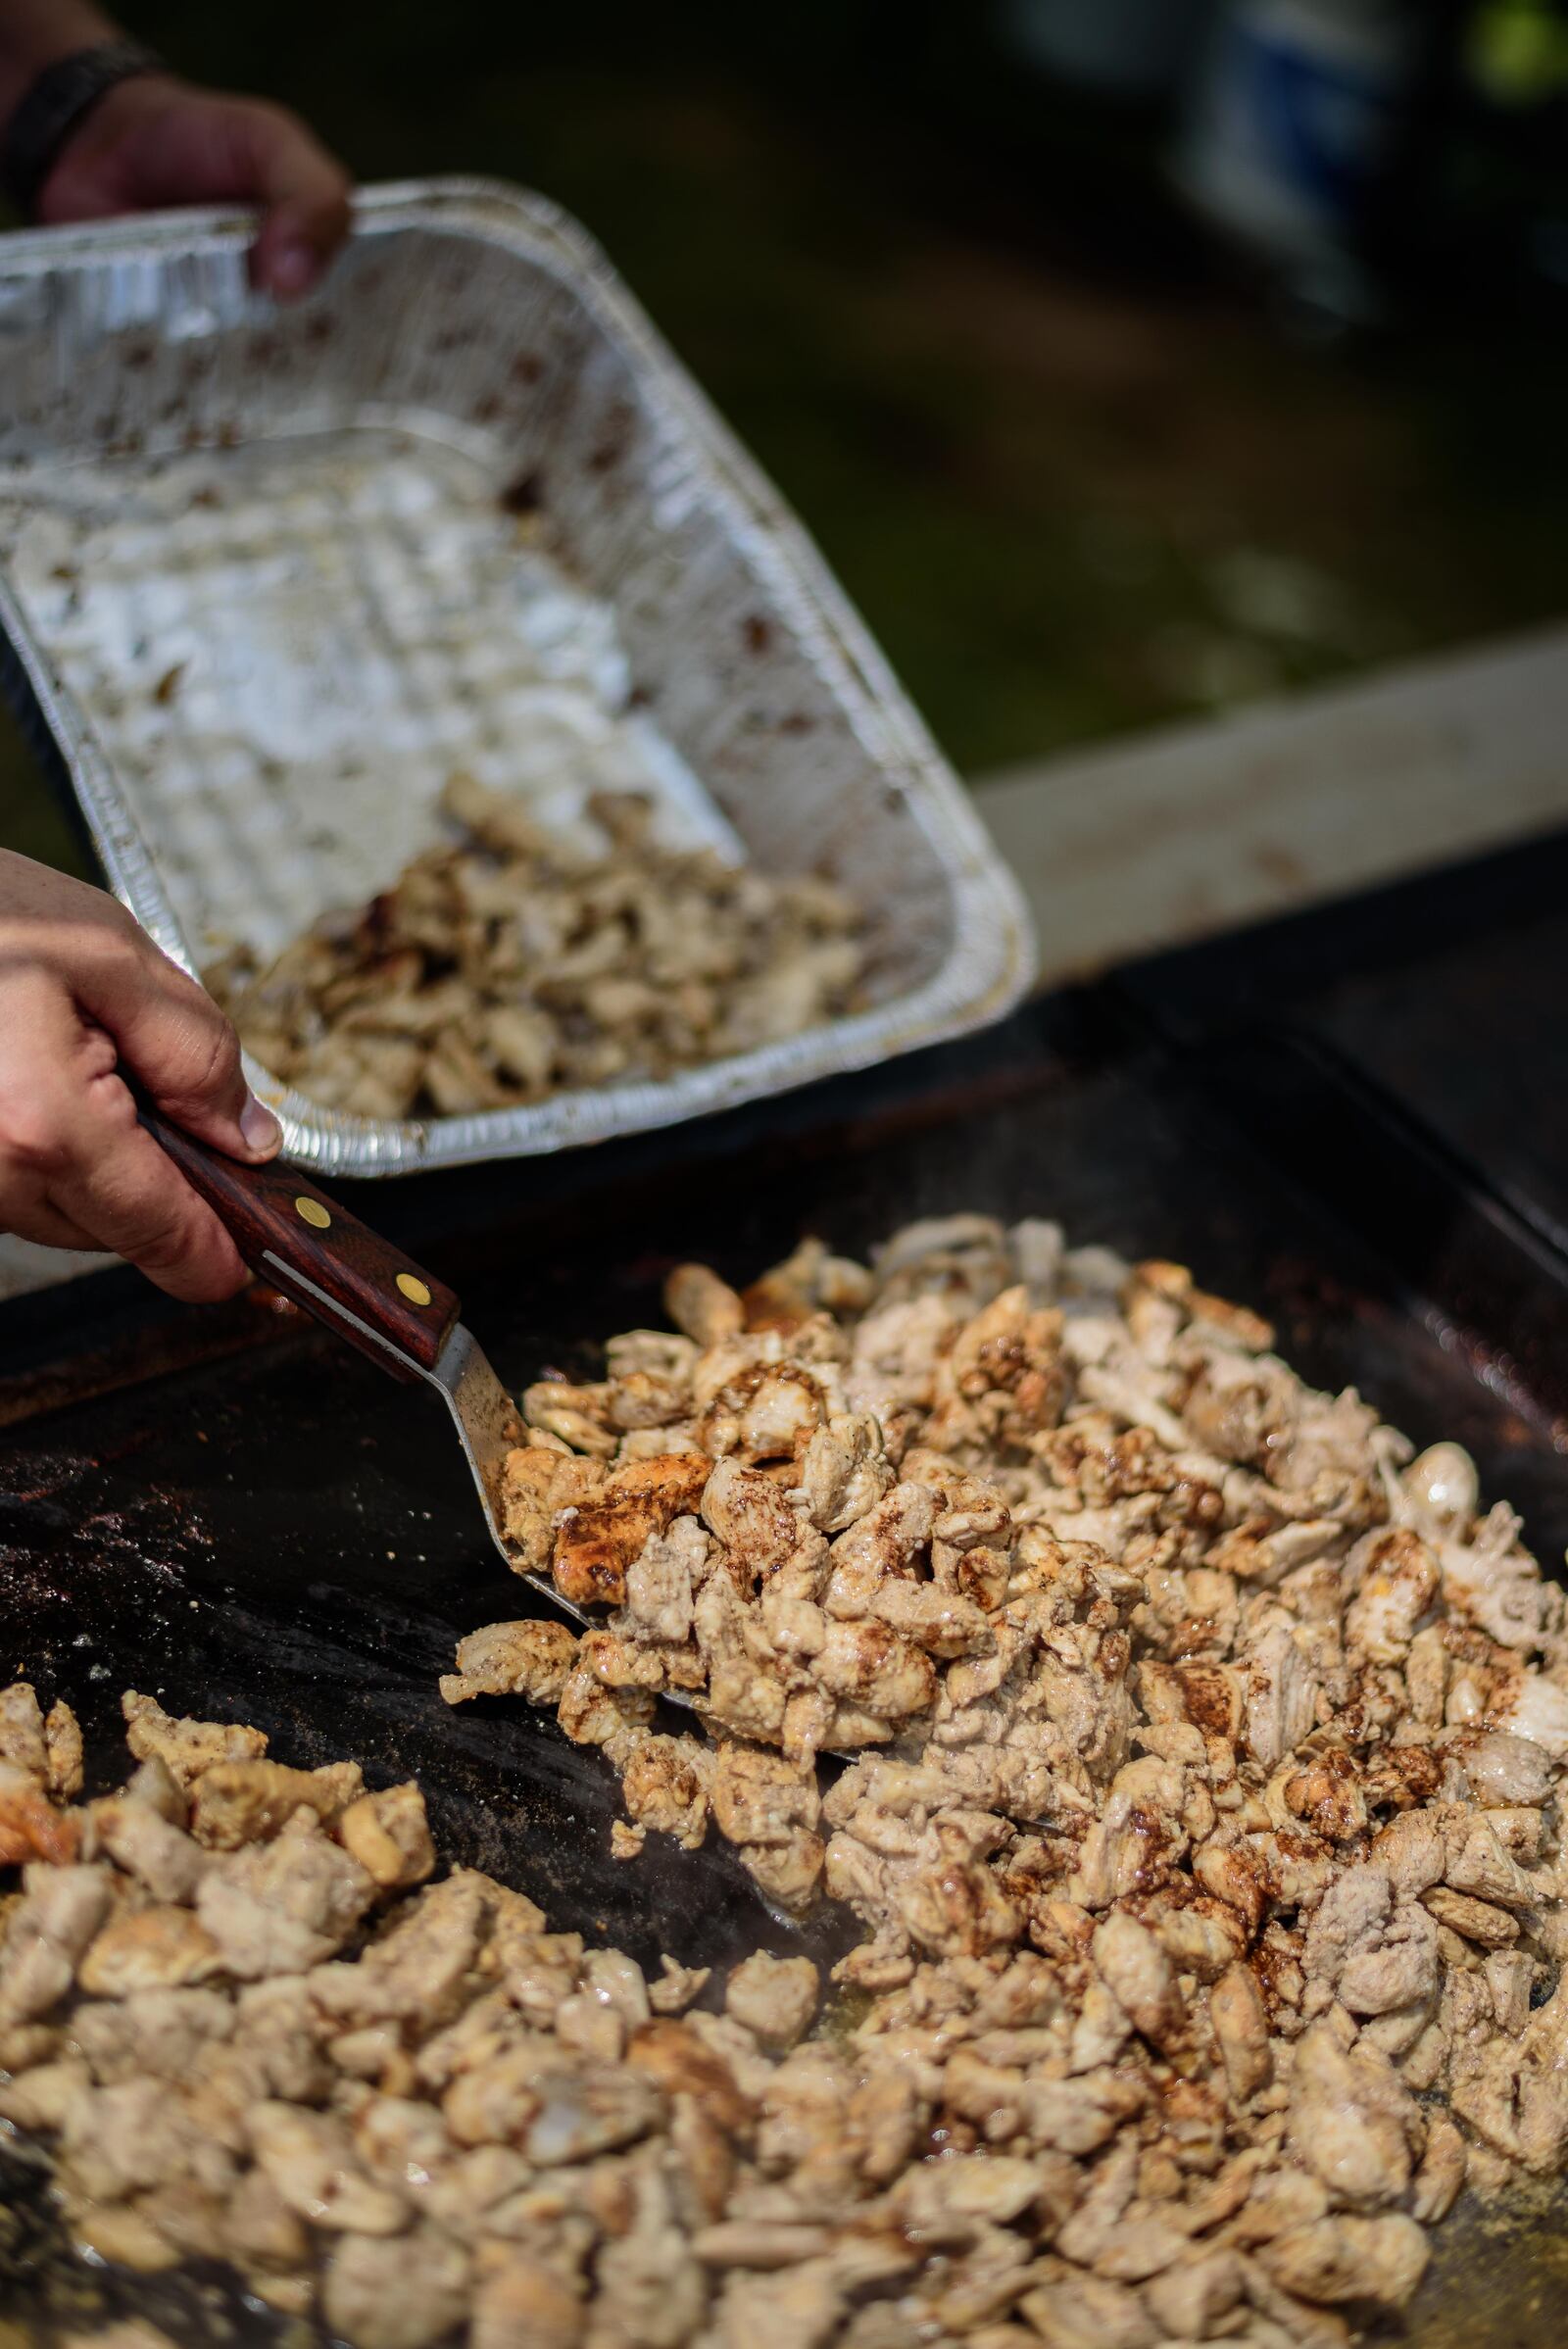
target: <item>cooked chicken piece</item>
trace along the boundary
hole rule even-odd
[[[1446,2216],[1466,2181],[1467,2156],[1464,2138],[1453,2123],[1440,2114],[1429,2119],[1425,2151],[1411,2188],[1410,2213],[1423,2226],[1432,2226]]]
[[[238,2181],[227,2206],[224,2228],[226,2254],[253,2274],[258,2271],[267,2276],[286,2275],[304,2270],[311,2260],[311,2240],[303,2223],[263,2171],[253,2167]]]
[[[612,1472],[600,1496],[563,1507],[557,1518],[550,1569],[561,1594],[575,1605],[622,1605],[626,1597],[626,1577],[653,1535],[666,1533],[675,1520],[696,1511],[710,1475],[709,1462],[697,1454],[662,1454],[653,1458],[626,1462]]]
[[[51,2064],[66,2044],[62,2028],[42,2022],[13,2024],[0,2029],[0,2071],[15,2079],[21,2075]]]
[[[1235,2252],[1222,2248],[1199,2249],[1153,2277],[1145,2290],[1145,2300],[1152,2314],[1172,2337],[1202,2341],[1219,2335],[1246,2296],[1246,2277]]]
[[[232,1763],[261,1758],[267,1751],[268,1739],[260,1731],[244,1726],[168,1717],[154,1699],[129,1690],[121,1700],[130,1751],[138,1760],[161,1759],[180,1787],[191,1789],[205,1771],[217,1763]]]
[[[666,1534],[653,1534],[627,1571],[625,1606],[615,1624],[628,1638],[678,1645],[691,1638],[695,1588],[708,1571],[710,1546],[708,1538],[696,1517],[677,1517]]]
[[[78,1722],[71,1707],[61,1699],[51,1706],[44,1723],[48,1791],[58,1799],[70,1799],[81,1793],[83,1780],[83,1741]]]
[[[109,1872],[101,1867],[33,1862],[24,1870],[23,1898],[9,1909],[0,1960],[0,2025],[24,2024],[44,2017],[71,1988],[78,1961],[96,1934],[110,1907],[113,1889]]]
[[[57,2061],[41,2061],[0,2087],[0,2119],[34,2133],[62,2131],[91,2083],[87,2067],[78,2058],[67,2057]]]
[[[1482,1806],[1519,1804],[1539,1806],[1548,1800],[1560,1772],[1557,1762],[1533,1738],[1504,1730],[1492,1730],[1476,1735],[1467,1735],[1456,1740],[1456,1751],[1466,1779]]]
[[[648,1994],[651,2008],[658,2015],[669,2017],[679,2016],[700,1996],[712,1971],[706,1967],[693,1968],[680,1965],[665,1952],[661,1958],[662,1974],[660,1980],[650,1985]]]
[[[1441,1939],[1424,1908],[1409,1902],[1398,1905],[1374,1939],[1352,1951],[1339,1975],[1339,1999],[1350,2014],[1360,2017],[1389,2015],[1396,2010],[1423,2008],[1436,1997],[1441,1972]]]
[[[775,1959],[759,1950],[730,1974],[725,1992],[726,2013],[745,2026],[765,2048],[783,2051],[793,2046],[805,2033],[815,2012],[819,1995],[817,1968],[807,1958]]]
[[[462,1870],[430,1887],[397,1913],[395,1922],[353,1963],[318,1965],[307,1977],[312,2003],[341,2024],[370,2025],[418,2020],[427,2028],[445,2023],[463,1997],[472,1970],[477,1964],[490,1919],[486,1881]]]
[[[1562,2063],[1560,2046],[1527,2032],[1522,2041],[1505,2035],[1456,2061],[1451,2096],[1454,2111],[1484,2142],[1509,2162],[1543,2177],[1557,2174],[1568,2156],[1568,2070]]]
[[[376,1884],[350,1854],[318,1835],[291,1833],[272,1841],[219,1860],[204,1878],[197,1895],[197,1913],[228,1971],[245,1982],[273,1975],[302,1973],[337,1953],[373,1901]]]
[[[895,1721],[926,1710],[936,1696],[937,1675],[928,1656],[879,1619],[826,1623],[820,1649],[808,1659],[811,1676],[836,1698],[847,1700],[878,1717]]]
[[[372,2181],[358,2159],[349,2131],[335,2119],[292,2104],[262,2100],[247,2115],[251,2146],[257,2165],[286,2206],[312,2226],[326,2230],[383,2237],[397,2233],[409,2224],[410,2208],[400,2195]]]
[[[152,1804],[127,1793],[95,1802],[88,1813],[88,1838],[91,1851],[106,1854],[121,1870],[136,1879],[159,1902],[189,1903],[209,1864],[208,1854],[179,1827],[164,1817]]]
[[[1512,1680],[1494,1709],[1497,1728],[1541,1745],[1558,1764],[1568,1761],[1568,1689],[1537,1671],[1522,1671]]]
[[[887,1579],[910,1575],[932,1535],[937,1513],[931,1490],[923,1485],[905,1482],[894,1485],[874,1506],[834,1541],[829,1554],[830,1576],[824,1602],[830,1613],[850,1618],[863,1613]]]
[[[713,1469],[701,1495],[701,1516],[726,1554],[730,1572],[747,1593],[787,1566],[808,1546],[808,1522],[791,1505],[784,1489],[773,1479],[731,1460],[721,1460]],[[817,1550],[821,1550],[820,1537],[815,1537]]]
[[[727,1574],[714,1573],[704,1586],[695,1613],[697,1642],[707,1667],[708,1686],[702,1706],[710,1726],[733,1736],[776,1744],[782,1737],[788,1693],[784,1673],[788,1668],[775,1654],[760,1623],[748,1613]]]
[[[706,2265],[718,2269],[739,2269],[767,2272],[794,2267],[807,2258],[819,2258],[831,2248],[832,2236],[827,2227],[804,2222],[765,2220],[737,2221],[707,2227],[694,2237],[694,2249]]]
[[[1096,1927],[1092,1944],[1093,1963],[1134,2026],[1145,2036],[1160,2047],[1172,2047],[1185,2033],[1188,2021],[1171,1961],[1155,1936],[1128,1911],[1116,1910]]]
[[[1209,2020],[1233,2099],[1243,2105],[1271,2081],[1273,2067],[1266,2007],[1253,1971],[1243,1965],[1233,1965],[1211,1987],[1208,2006]]]
[[[609,1474],[603,1461],[567,1455],[557,1440],[537,1433],[529,1444],[508,1452],[503,1468],[499,1504],[503,1531],[512,1555],[520,1571],[536,1573],[548,1570],[558,1510],[578,1507],[602,1492]]]
[[[1469,1941],[1489,1949],[1504,1947],[1516,1939],[1520,1930],[1519,1919],[1506,1910],[1441,1885],[1423,1894],[1423,1904],[1440,1925]]]
[[[903,1302],[876,1302],[856,1330],[846,1391],[851,1412],[874,1416],[885,1432],[905,1407],[930,1408],[937,1359],[960,1316],[956,1306],[940,1294],[923,1294]]]
[[[1081,2197],[1056,2231],[1055,2247],[1063,2257],[1083,2267],[1100,2264],[1113,2242],[1124,2240],[1129,2229],[1128,2212],[1138,2189],[1141,2158],[1138,2144],[1129,2136],[1115,2140],[1092,2171],[1077,2180]],[[1153,2273],[1179,2250],[1181,2238],[1176,2237],[1163,2262],[1156,2260],[1148,2273]],[[1119,2273],[1115,2280],[1143,2280]]]
[[[727,2178],[731,2173],[728,2140],[748,2132],[755,2118],[755,2105],[737,2080],[733,2061],[698,2033],[695,2021],[655,2018],[632,2032],[627,2049],[627,2065],[669,2096],[673,2113],[672,2132],[692,2138],[692,2128],[680,2130],[683,2110],[690,2124],[700,2120],[703,2132],[717,2129],[727,2141],[719,2156],[705,2142],[704,2158]]]
[[[1409,1529],[1396,1528],[1366,1535],[1351,1551],[1346,1567],[1347,1576],[1358,1580],[1357,1594],[1346,1612],[1345,1631],[1348,1647],[1380,1665],[1400,1662],[1440,1587],[1439,1563],[1426,1543]]]
[[[818,1375],[801,1363],[758,1364],[719,1388],[694,1425],[700,1447],[714,1457],[733,1456],[753,1464],[795,1461],[827,1417],[830,1402]]]
[[[606,1358],[612,1388],[619,1388],[637,1376],[654,1379],[672,1388],[683,1398],[688,1395],[699,1348],[690,1338],[663,1331],[636,1330],[611,1338],[606,1345]]]
[[[1025,1217],[1011,1227],[1006,1235],[1006,1246],[1013,1275],[1025,1284],[1036,1303],[1050,1303],[1055,1297],[1063,1262],[1064,1235],[1061,1224],[1038,1217]]]
[[[337,1767],[309,1773],[265,1760],[216,1763],[204,1771],[194,1786],[189,1830],[198,1842],[211,1849],[231,1851],[276,1835],[302,1807],[327,1819],[360,1794],[364,1783],[357,1768],[345,1773]]]
[[[1538,1961],[1528,1953],[1510,1949],[1498,1949],[1490,1953],[1484,1965],[1494,2017],[1498,2030],[1516,2036],[1524,2031],[1531,2011],[1531,1997],[1538,1970]]]
[[[1278,2236],[1260,2250],[1259,2258],[1274,2281],[1286,2290],[1311,2302],[1362,2304],[1371,2309],[1399,2310],[1410,2300],[1430,2262],[1430,2246],[1415,2221],[1398,2213],[1376,2218],[1332,2217]]]
[[[610,1379],[605,1408],[611,1426],[622,1434],[648,1435],[662,1428],[669,1428],[682,1419],[690,1390],[690,1363],[685,1364],[683,1376],[641,1366],[627,1366]],[[686,1346],[686,1341],[671,1339],[671,1346]],[[614,1371],[613,1356],[610,1367]]]
[[[1447,1862],[1444,1882],[1454,1890],[1515,1911],[1531,1908],[1538,1896],[1538,1887],[1506,1848],[1494,1823],[1508,1814],[1501,1813],[1454,1822],[1446,1835]]]
[[[1458,1615],[1468,1616],[1504,1647],[1530,1652],[1562,1628],[1563,1593],[1542,1578],[1535,1560],[1516,1543],[1521,1521],[1506,1504],[1499,1504],[1469,1527],[1462,1539],[1454,1532],[1435,1542],[1446,1596]],[[1568,1748],[1568,1710],[1566,1706],[1559,1722],[1559,1759]],[[1537,1677],[1524,1685],[1532,1688],[1550,1688]]]
[[[1476,1517],[1480,1495],[1479,1478],[1472,1457],[1457,1444],[1440,1443],[1425,1449],[1405,1467],[1391,1494],[1392,1512],[1397,1521],[1414,1523],[1418,1531],[1443,1533],[1462,1529]]]
[[[1137,2294],[1124,2285],[1069,2270],[1063,2263],[1054,2263],[1047,2278],[1021,2300],[1020,2309],[1034,2333],[1055,2349],[1153,2349],[1161,2331]]]
[[[72,2193],[87,2203],[116,2202],[151,2189],[180,2187],[221,2196],[231,2191],[238,2172],[233,2153],[196,2126],[182,2098],[158,2080],[142,2077],[102,2088],[84,2087],[61,2124],[61,2153]]]
[[[422,2099],[376,2093],[359,2104],[353,2115],[351,2129],[354,2155],[370,2178],[401,2193],[433,2216],[441,2190],[459,2178],[477,2202],[498,2198],[528,2183],[530,2173],[522,2157],[503,2152],[466,2156],[455,2147],[438,2109]],[[488,2165],[491,2176],[478,2167]]]
[[[475,2283],[468,2339],[469,2349],[580,2349],[589,2314],[575,2282],[555,2271],[544,2260],[499,2244],[490,2249],[488,2263]]]
[[[903,1284],[915,1294],[928,1282],[944,1291],[959,1290],[977,1310],[1005,1284],[1008,1271],[1004,1231],[1000,1221],[988,1215],[963,1212],[918,1219],[903,1227],[871,1252],[877,1297],[885,1297]]]
[[[675,2187],[663,2169],[645,2163],[634,2165],[630,2224],[606,2244],[598,2260],[596,2324],[603,2337],[639,2344],[639,2349],[685,2349],[703,2321],[708,2299],[708,2281],[678,2222]]]
[[[933,1820],[907,1864],[870,1872],[846,1865],[856,1848],[849,1837],[835,1837],[828,1854],[828,1889],[836,1891],[835,1874],[843,1887],[839,1896],[848,1898],[873,1923],[890,1914],[920,1949],[942,1957],[977,1956],[1016,1943],[1022,1928],[1021,1914],[984,1862],[1003,1837],[1002,1824],[985,1814],[954,1812]]]
[[[685,1849],[699,1848],[706,1836],[711,1765],[709,1751],[690,1738],[650,1735],[637,1739],[619,1764],[623,1794],[629,1816],[638,1827],[673,1835]]]
[[[412,1782],[374,1793],[367,1793],[350,1803],[338,1816],[334,1826],[338,1841],[383,1892],[423,1883],[434,1871],[435,1853],[427,1822],[423,1798],[416,1785]]]
[[[1289,1621],[1281,1617],[1254,1638],[1250,1651],[1245,1689],[1246,1741],[1249,1752],[1266,1773],[1274,1770],[1316,1723],[1320,1685]]]
[[[58,1811],[38,1784],[29,1776],[12,1764],[0,1764],[0,1868],[24,1865],[34,1858],[65,1865],[76,1855],[78,1833],[75,1818]]]
[[[975,1603],[943,1585],[916,1583],[891,1578],[880,1585],[870,1600],[870,1611],[906,1639],[942,1661],[993,1651],[997,1637],[985,1614]]]
[[[1186,1787],[1182,1770],[1150,1754],[1124,1766],[1114,1777],[1099,1816],[1089,1828],[1079,1850],[1075,1893],[1085,1906],[1099,1911],[1146,1887],[1185,1847],[1188,1838],[1181,1823],[1186,1804]]]
[[[80,1987],[92,1997],[124,1998],[137,1991],[191,1986],[210,1980],[222,1971],[225,1959],[217,1941],[189,1910],[176,1906],[157,1906],[118,1914],[107,1923],[79,1963],[77,1977]]]
[[[794,1830],[786,1837],[760,1844],[742,1844],[737,1854],[766,1898],[789,1916],[805,1916],[812,1907],[824,1875],[826,1848],[820,1836],[805,1829]]]
[[[875,1287],[869,1270],[854,1260],[830,1253],[820,1239],[809,1237],[802,1241],[788,1258],[770,1269],[743,1293],[748,1329],[776,1328],[789,1335],[816,1313],[851,1314],[863,1310],[870,1302]]]
[[[187,2080],[207,2045],[230,2037],[236,2019],[230,1999],[220,1990],[188,1987],[134,1990],[114,2003],[78,2005],[72,2018],[71,2034],[90,2064],[98,2085],[115,2084],[143,2073],[174,2083]]]
[[[488,1625],[458,1642],[456,1673],[441,1677],[438,1688],[444,1700],[454,1705],[476,1696],[517,1694],[540,1706],[558,1701],[576,1657],[578,1640],[565,1625],[546,1620],[532,1619]]]
[[[1340,2201],[1369,2207],[1395,2202],[1405,2192],[1412,2173],[1411,2142],[1419,2128],[1414,2104],[1388,2060],[1364,2043],[1348,2051],[1339,2042],[1330,2024],[1314,2024],[1298,2040],[1290,2077],[1289,2140],[1298,2159],[1317,2176]]]
[[[745,1309],[740,1296],[707,1266],[691,1263],[677,1266],[665,1280],[664,1302],[676,1327],[699,1346],[706,1348],[739,1333],[746,1327]]]
[[[0,1763],[32,1780],[40,1788],[48,1789],[51,1781],[44,1716],[32,1685],[20,1680],[0,1689]]]
[[[528,1426],[560,1440],[572,1450],[608,1460],[614,1455],[617,1438],[608,1423],[611,1389],[606,1382],[587,1388],[559,1381],[539,1381],[525,1389],[522,1400],[523,1415]]]
[[[1448,1865],[1447,1846],[1441,1823],[1418,1809],[1396,1817],[1375,1836],[1370,1854],[1375,1865],[1386,1873],[1393,1892],[1403,1900],[1412,1900],[1442,1881]]]
[[[787,1843],[798,1829],[814,1830],[820,1807],[814,1771],[795,1767],[778,1755],[733,1740],[723,1740],[717,1748],[711,1791],[712,1813],[721,1833],[732,1842],[751,1846]]]
[[[538,2169],[576,2164],[634,2143],[662,2122],[665,2109],[665,2098],[651,2080],[612,2065],[545,2063],[533,2056],[532,2110],[518,2138],[520,2149]]]
[[[887,1457],[882,1431],[875,1417],[843,1413],[811,1433],[801,1459],[798,1494],[813,1524],[827,1535],[843,1532],[865,1516],[894,1485],[896,1472]]]
[[[430,2349],[458,2325],[466,2311],[470,2270],[469,2256],[450,2235],[427,2224],[390,2241],[368,2233],[347,2233],[333,2250],[326,2267],[321,2294],[321,2311],[332,2333],[354,2342],[355,2349]]]

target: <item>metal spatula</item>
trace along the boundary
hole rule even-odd
[[[293,1169],[275,1161],[261,1167],[243,1166],[140,1105],[141,1121],[218,1215],[249,1267],[391,1375],[405,1382],[423,1380],[438,1391],[450,1411],[471,1472],[491,1539],[510,1568],[585,1627],[604,1620],[559,1593],[550,1578],[521,1567],[504,1534],[501,1506],[502,1473],[508,1452],[526,1439],[520,1415],[476,1342],[461,1321],[458,1296]],[[667,1688],[666,1700],[691,1710],[698,1700],[687,1690]]]
[[[292,1168],[275,1161],[260,1167],[243,1165],[198,1141],[143,1104],[141,1121],[222,1222],[248,1267],[399,1381],[423,1380],[437,1391],[450,1410],[476,1487],[490,1536],[508,1564],[581,1623],[595,1618],[560,1595],[546,1577],[521,1570],[502,1531],[501,1473],[508,1452],[526,1438],[520,1415],[478,1345],[461,1321],[459,1297]]]

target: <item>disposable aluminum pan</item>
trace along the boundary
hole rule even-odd
[[[577,226],[537,196],[466,179],[368,190],[351,244],[317,296],[283,313],[248,286],[243,218],[209,212],[0,238],[0,616],[22,711],[66,771],[113,887],[163,946],[193,970],[233,943],[269,954],[326,910],[362,905],[440,833],[435,798],[453,768],[530,794],[548,820],[566,822],[605,772],[655,792],[666,826],[775,872],[829,872],[868,913],[873,953],[867,1007],[810,1032],[668,1078],[566,1092],[529,1107],[397,1123],[330,1111],[252,1069],[301,1159],[363,1177],[578,1145],[671,1122],[874,1061],[998,1018],[1027,988],[1033,953],[1021,902],[961,791],[811,545]]]

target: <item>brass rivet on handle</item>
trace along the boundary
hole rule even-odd
[[[431,1293],[425,1283],[410,1272],[401,1272],[396,1277],[396,1286],[405,1297],[416,1305],[426,1306],[431,1303]]]
[[[294,1202],[297,1212],[304,1221],[315,1229],[323,1230],[330,1228],[331,1216],[326,1207],[316,1199],[306,1196],[298,1196]]]

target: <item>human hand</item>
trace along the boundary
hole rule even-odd
[[[205,992],[157,949],[128,913],[103,892],[0,850],[0,1229],[47,1246],[117,1251],[176,1298],[211,1302],[235,1293],[248,1277],[231,1238],[140,1123],[126,1078],[131,1076],[170,1119],[237,1159],[256,1165],[275,1155],[281,1137],[275,1118],[247,1091],[235,1032]]]
[[[166,73],[146,73],[122,81],[101,98],[64,147],[38,193],[37,218],[44,222],[77,221],[172,206],[231,202],[257,205],[264,217],[250,259],[254,283],[280,299],[299,297],[316,283],[349,229],[351,181],[347,172],[294,114],[268,101],[209,92]]]

